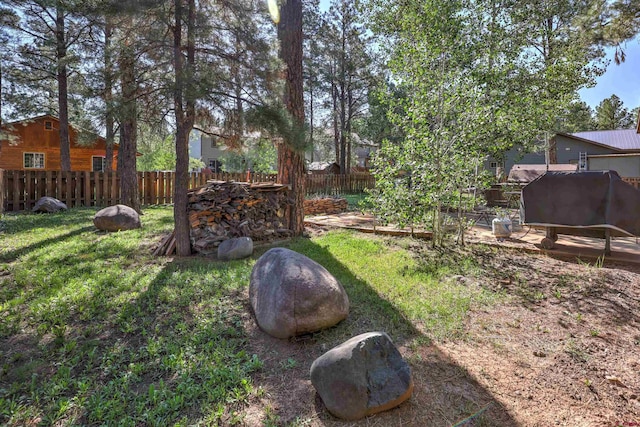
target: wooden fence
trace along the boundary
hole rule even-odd
[[[306,194],[319,194],[334,195],[348,193],[362,193],[366,189],[375,187],[375,180],[372,174],[364,173],[356,173],[347,175],[327,174],[315,174],[307,175],[306,184]]]
[[[13,211],[30,210],[41,196],[55,197],[70,207],[87,206],[96,206],[101,207],[117,204],[120,200],[118,173],[94,172],[27,171],[22,170],[4,171],[0,169],[0,211]],[[173,202],[173,189],[175,181],[175,172],[138,172],[138,178],[140,201],[142,205],[169,204]],[[307,194],[336,194],[361,191],[368,186],[373,186],[373,178],[362,174],[354,174],[346,177],[329,175],[307,176]],[[189,187],[193,188],[205,184],[207,180],[213,179],[226,181],[257,182],[276,181],[276,175],[255,174],[218,174],[191,172],[189,178]]]

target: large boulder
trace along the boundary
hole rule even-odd
[[[32,209],[33,212],[46,213],[53,213],[58,212],[63,210],[67,210],[66,204],[57,199],[52,197],[44,196],[37,201],[35,205]]]
[[[141,227],[141,224],[139,214],[131,207],[124,205],[115,205],[102,209],[95,214],[93,220],[94,224],[98,229],[106,231],[117,231],[134,229]]]
[[[245,258],[251,256],[253,252],[253,240],[249,237],[241,237],[237,238],[232,238],[224,241],[218,246],[217,257],[220,260],[226,261]]]
[[[255,264],[251,274],[249,294],[251,303],[258,325],[266,332],[274,337],[285,338],[316,331],[333,326],[347,317],[349,308],[348,297],[342,286],[324,267],[305,256],[285,248],[273,248],[261,256]]]
[[[355,420],[396,407],[411,396],[413,389],[410,368],[385,332],[372,332],[357,336],[330,350],[315,360],[310,369],[311,381],[330,413],[337,417],[347,420]]]

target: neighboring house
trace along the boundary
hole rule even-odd
[[[310,162],[307,168],[309,174],[340,174],[340,167],[337,163],[333,162]]]
[[[640,134],[637,129],[581,132],[571,134],[559,132],[555,136],[555,151],[557,164],[566,164],[577,165],[578,170],[615,170],[623,177],[640,177]],[[499,164],[497,160],[490,157],[485,163],[485,167],[495,173],[500,167],[504,167],[504,171],[507,175],[515,164],[546,164],[544,151],[532,153],[526,153],[516,148],[506,152],[504,165]]]
[[[357,135],[354,134],[354,139],[353,143],[355,147],[356,165],[358,167],[367,170],[371,169],[371,158],[373,154],[379,148],[376,144],[370,141],[361,138]]]
[[[221,159],[223,152],[223,146],[220,145],[219,139],[214,136],[201,133],[200,136],[200,158],[207,168],[209,168],[212,172],[217,173],[222,172],[221,168],[222,166]]]
[[[60,152],[59,119],[50,115],[44,115],[2,125],[2,139],[0,139],[0,169],[11,170],[61,170]],[[93,141],[86,145],[79,143],[79,131],[70,124],[69,128],[71,171],[103,171],[105,166],[106,148],[106,140],[98,135],[90,134]],[[115,143],[114,148],[113,170],[116,170],[118,147]]]

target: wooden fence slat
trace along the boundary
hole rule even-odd
[[[37,171],[36,176],[36,186],[35,197],[36,201],[40,199],[42,197],[46,196],[46,173],[43,171]]]
[[[24,186],[25,196],[24,203],[25,201],[24,209],[29,210],[33,206],[34,188],[33,182],[35,177],[33,171],[26,171],[24,175]]]
[[[24,197],[24,188],[22,178],[24,174],[19,171],[13,171],[13,188],[14,192],[13,201],[13,210],[16,211],[23,210],[23,206],[21,205],[23,201]]]
[[[91,179],[90,172],[86,171],[82,174],[84,174],[83,178],[84,182],[84,196],[83,200],[85,208],[86,207],[90,207],[91,205],[92,198],[91,183]]]

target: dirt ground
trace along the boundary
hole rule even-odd
[[[636,265],[596,265],[569,259],[558,259],[545,255],[505,248],[495,251],[475,250],[487,273],[484,279],[456,277],[460,281],[484,281],[478,285],[504,292],[506,303],[470,312],[466,324],[466,338],[444,342],[431,341],[404,343],[398,347],[411,366],[415,387],[413,396],[397,408],[356,422],[340,421],[328,413],[310,382],[308,371],[314,359],[328,349],[312,338],[295,342],[271,338],[257,328],[250,314],[246,316],[245,325],[249,332],[251,349],[266,363],[254,382],[262,389],[249,407],[240,408],[247,425],[348,426],[596,426],[640,426],[640,267]],[[310,233],[321,233],[322,229],[313,229]]]

